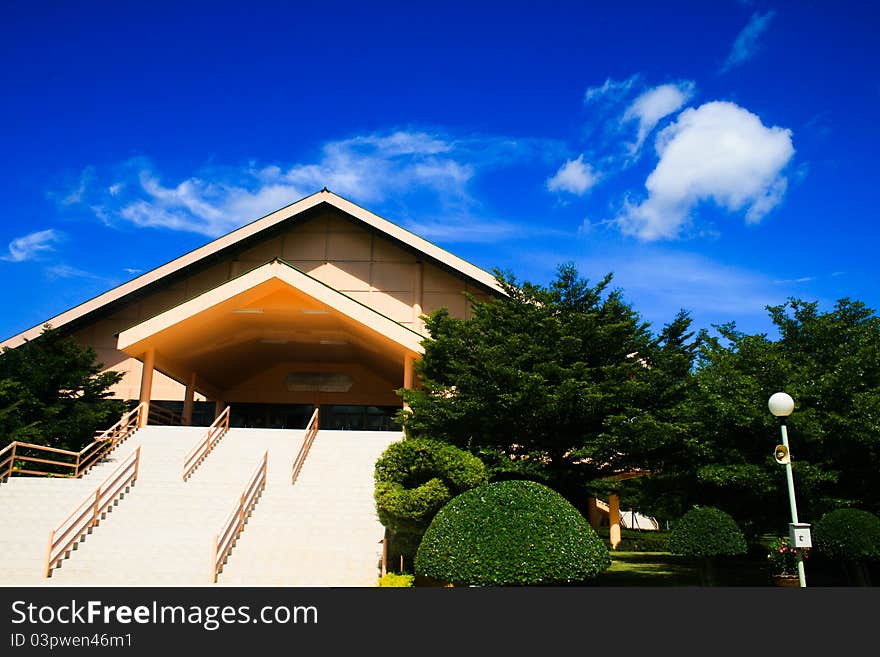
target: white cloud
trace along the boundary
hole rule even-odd
[[[61,263],[51,266],[46,269],[46,274],[51,278],[82,278],[98,280],[106,280],[105,278],[96,274]]]
[[[631,146],[631,155],[637,154],[647,137],[661,119],[681,109],[684,105],[694,94],[695,85],[691,80],[672,84],[664,84],[647,90],[638,96],[626,109],[621,120],[623,124],[637,119],[638,129],[636,142]]]
[[[74,205],[80,203],[83,199],[89,185],[94,177],[94,169],[91,167],[87,167],[80,174],[76,187],[70,190],[59,202],[63,205]]]
[[[128,162],[109,185],[99,186],[97,198],[83,194],[82,203],[89,206],[104,223],[127,222],[139,227],[155,227],[217,236],[326,187],[339,194],[375,206],[392,199],[397,203],[410,196],[417,196],[422,202],[429,198],[434,208],[464,216],[477,205],[470,193],[470,185],[479,171],[543,159],[561,149],[549,140],[512,139],[499,137],[454,137],[424,130],[397,130],[358,136],[324,143],[314,161],[288,165],[271,164],[262,166],[252,163],[244,167],[209,167],[190,177],[170,183],[163,180],[149,161],[142,158]]]
[[[595,185],[599,177],[590,164],[583,161],[584,156],[582,153],[577,159],[566,161],[551,178],[546,181],[548,191],[562,191],[577,195],[583,195]]]
[[[594,87],[589,87],[584,94],[584,102],[588,104],[602,100],[605,101],[617,101],[626,96],[639,79],[639,75],[637,74],[625,80],[618,81],[608,78],[602,85]]]
[[[639,252],[637,256],[631,251],[603,258],[591,259],[584,263],[590,273],[615,272],[614,284],[623,288],[627,297],[639,300],[637,306],[648,311],[657,322],[663,316],[667,322],[681,308],[691,311],[700,319],[712,321],[726,321],[730,316],[745,315],[764,315],[764,306],[782,302],[785,291],[771,288],[769,277],[762,273],[731,265],[724,264],[699,254],[666,250],[662,248],[651,247]]]
[[[781,285],[800,284],[814,281],[817,278],[813,276],[807,276],[803,277],[789,279],[781,279],[773,280],[774,284]]]
[[[425,221],[409,221],[405,222],[407,228],[425,239],[440,241],[448,243],[492,243],[507,239],[514,239],[528,236],[522,226],[500,220],[475,219],[464,217],[455,217],[451,219],[436,219]]]
[[[660,160],[646,182],[647,198],[639,202],[626,201],[622,213],[616,220],[621,231],[647,241],[675,238],[690,220],[692,211],[702,202],[711,201],[729,212],[745,211],[746,222],[755,223],[780,202],[785,192],[787,181],[782,172],[794,154],[790,130],[777,127],[765,127],[758,116],[730,102],[715,101],[683,111],[673,123],[659,133],[656,140],[656,150]]]
[[[722,74],[750,59],[756,52],[759,46],[758,39],[764,33],[775,16],[775,11],[771,10],[764,13],[756,12],[751,16],[747,24],[737,36],[727,57],[720,70]]]
[[[13,262],[20,262],[34,259],[44,253],[54,251],[54,245],[62,239],[62,234],[53,229],[49,229],[35,232],[13,239],[8,246],[8,254],[1,257],[0,259]]]

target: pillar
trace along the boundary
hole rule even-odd
[[[592,528],[596,529],[601,526],[601,515],[596,498],[593,497],[588,500],[587,512],[588,510],[588,520]]]
[[[155,365],[155,349],[151,347],[143,354],[142,361],[142,373],[140,389],[139,401],[145,405],[144,410],[139,419],[139,426],[146,426],[148,423],[149,409],[153,376]]]
[[[609,525],[610,529],[609,536],[610,542],[612,549],[616,549],[621,541],[620,514],[620,503],[618,494],[611,494],[609,497]]]
[[[192,423],[194,396],[196,381],[196,374],[192,372],[187,382],[183,407],[182,422],[184,426],[190,426]]]
[[[226,402],[223,400],[217,399],[219,400],[215,400],[215,420],[222,413],[226,406]]]
[[[410,354],[406,354],[404,357],[404,376],[403,389],[412,389],[414,386],[414,364],[415,358]],[[404,402],[403,408],[408,410],[409,406]]]

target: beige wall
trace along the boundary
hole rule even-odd
[[[467,317],[468,307],[463,291],[485,297],[476,287],[430,263],[420,264],[416,255],[398,247],[389,240],[331,212],[329,212],[258,243],[134,303],[106,318],[75,333],[78,340],[95,348],[106,368],[123,372],[123,379],[114,389],[114,396],[127,399],[138,399],[142,363],[116,350],[116,334],[155,315],[276,257],[280,257],[317,279],[415,331],[423,331],[418,316],[446,306],[454,316]],[[393,390],[402,386],[402,381],[370,380],[370,373],[361,368],[364,387],[351,391],[342,403],[367,403],[365,390],[376,391],[368,403],[377,403],[376,395],[386,398],[389,405],[400,403]],[[261,378],[228,391],[227,401],[275,401],[265,398],[278,393],[272,378],[274,371]],[[184,386],[158,372],[153,378],[152,399],[183,400]],[[278,402],[300,403],[286,396]]]
[[[400,404],[400,399],[394,391],[403,387],[402,372],[400,381],[389,381],[357,363],[310,364],[300,363],[281,363],[227,391],[228,398],[235,401],[293,404],[318,404],[384,405],[395,406]],[[292,372],[317,372],[347,373],[352,379],[352,386],[348,392],[292,392],[287,390],[286,383],[287,375]]]

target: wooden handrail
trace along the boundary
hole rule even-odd
[[[134,433],[140,425],[140,421],[146,407],[146,403],[142,402],[122,416],[119,421],[102,433],[89,445],[79,452],[77,460],[77,468],[74,476],[79,477]]]
[[[268,450],[266,450],[256,469],[246,485],[237,505],[227,518],[220,530],[215,536],[212,547],[211,572],[212,581],[216,583],[224,563],[230,554],[236,540],[240,535],[247,519],[266,485]]]
[[[40,445],[18,441],[15,442],[19,448],[30,448],[37,449],[49,452],[75,456],[79,454],[79,452]]]
[[[137,479],[139,469],[140,447],[131,454],[91,493],[60,523],[50,531],[47,549],[44,576],[49,579],[54,567],[63,560],[71,546],[99,524],[101,515],[120,495],[125,487],[133,486]]]
[[[193,472],[229,429],[230,408],[228,405],[224,410],[214,421],[207,430],[205,438],[196,443],[188,455],[185,457],[182,469],[182,478],[185,482],[191,476]]]
[[[66,477],[77,478],[84,474],[105,456],[134,433],[138,426],[140,417],[146,405],[142,403],[124,414],[121,419],[108,429],[100,433],[94,440],[79,451],[68,450],[18,441],[13,441],[0,452],[0,456],[11,449],[12,456],[0,462],[0,480],[17,473],[45,476],[49,474]],[[33,470],[16,467],[16,461],[24,461],[62,467],[72,468],[73,472],[65,474],[43,470]],[[23,455],[20,450],[34,450],[71,457],[71,462],[66,462]],[[8,465],[6,472],[2,469]]]
[[[303,442],[292,466],[291,483],[295,484],[296,481],[314,440],[318,433],[319,425],[319,408],[316,407],[306,428]]]

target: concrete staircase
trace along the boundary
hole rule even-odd
[[[104,460],[90,469],[86,475],[78,479],[31,477],[11,477],[0,486],[0,585],[22,585],[27,586],[49,583],[43,576],[49,532],[63,520],[118,467],[120,463],[140,445],[148,430],[141,429],[120,445]],[[103,526],[99,526],[95,531],[96,536]]]
[[[142,444],[139,476],[135,486],[108,517],[52,575],[50,583],[61,585],[129,585],[184,586],[210,583],[210,541],[245,483],[246,474],[222,479],[207,478],[195,484],[195,475],[188,483],[181,480],[181,470],[184,458],[196,442],[205,437],[206,427],[156,427],[150,426],[140,430]]]
[[[230,429],[186,483],[180,477],[184,457],[207,430],[200,427],[147,427],[140,429],[101,464],[80,480],[14,477],[0,487],[0,585],[154,585],[177,586],[211,584],[210,556],[214,537],[234,507],[264,452],[268,450],[267,486],[221,574],[219,584],[267,585],[374,586],[377,577],[383,531],[375,516],[372,478],[375,461],[387,445],[401,438],[400,433],[320,431],[295,486],[290,484],[291,464],[303,440],[303,430]],[[81,541],[47,580],[42,573],[49,530],[58,524],[138,446],[142,447],[138,482],[85,540]]]
[[[281,469],[273,469],[273,454],[269,454],[269,474],[265,491],[237,545],[231,554],[218,580],[219,584],[302,586],[375,586],[378,576],[384,530],[376,516],[373,498],[373,474],[375,462],[387,446],[402,437],[400,433],[389,432],[339,431],[319,431],[295,486],[290,484],[290,467],[295,451]]]

